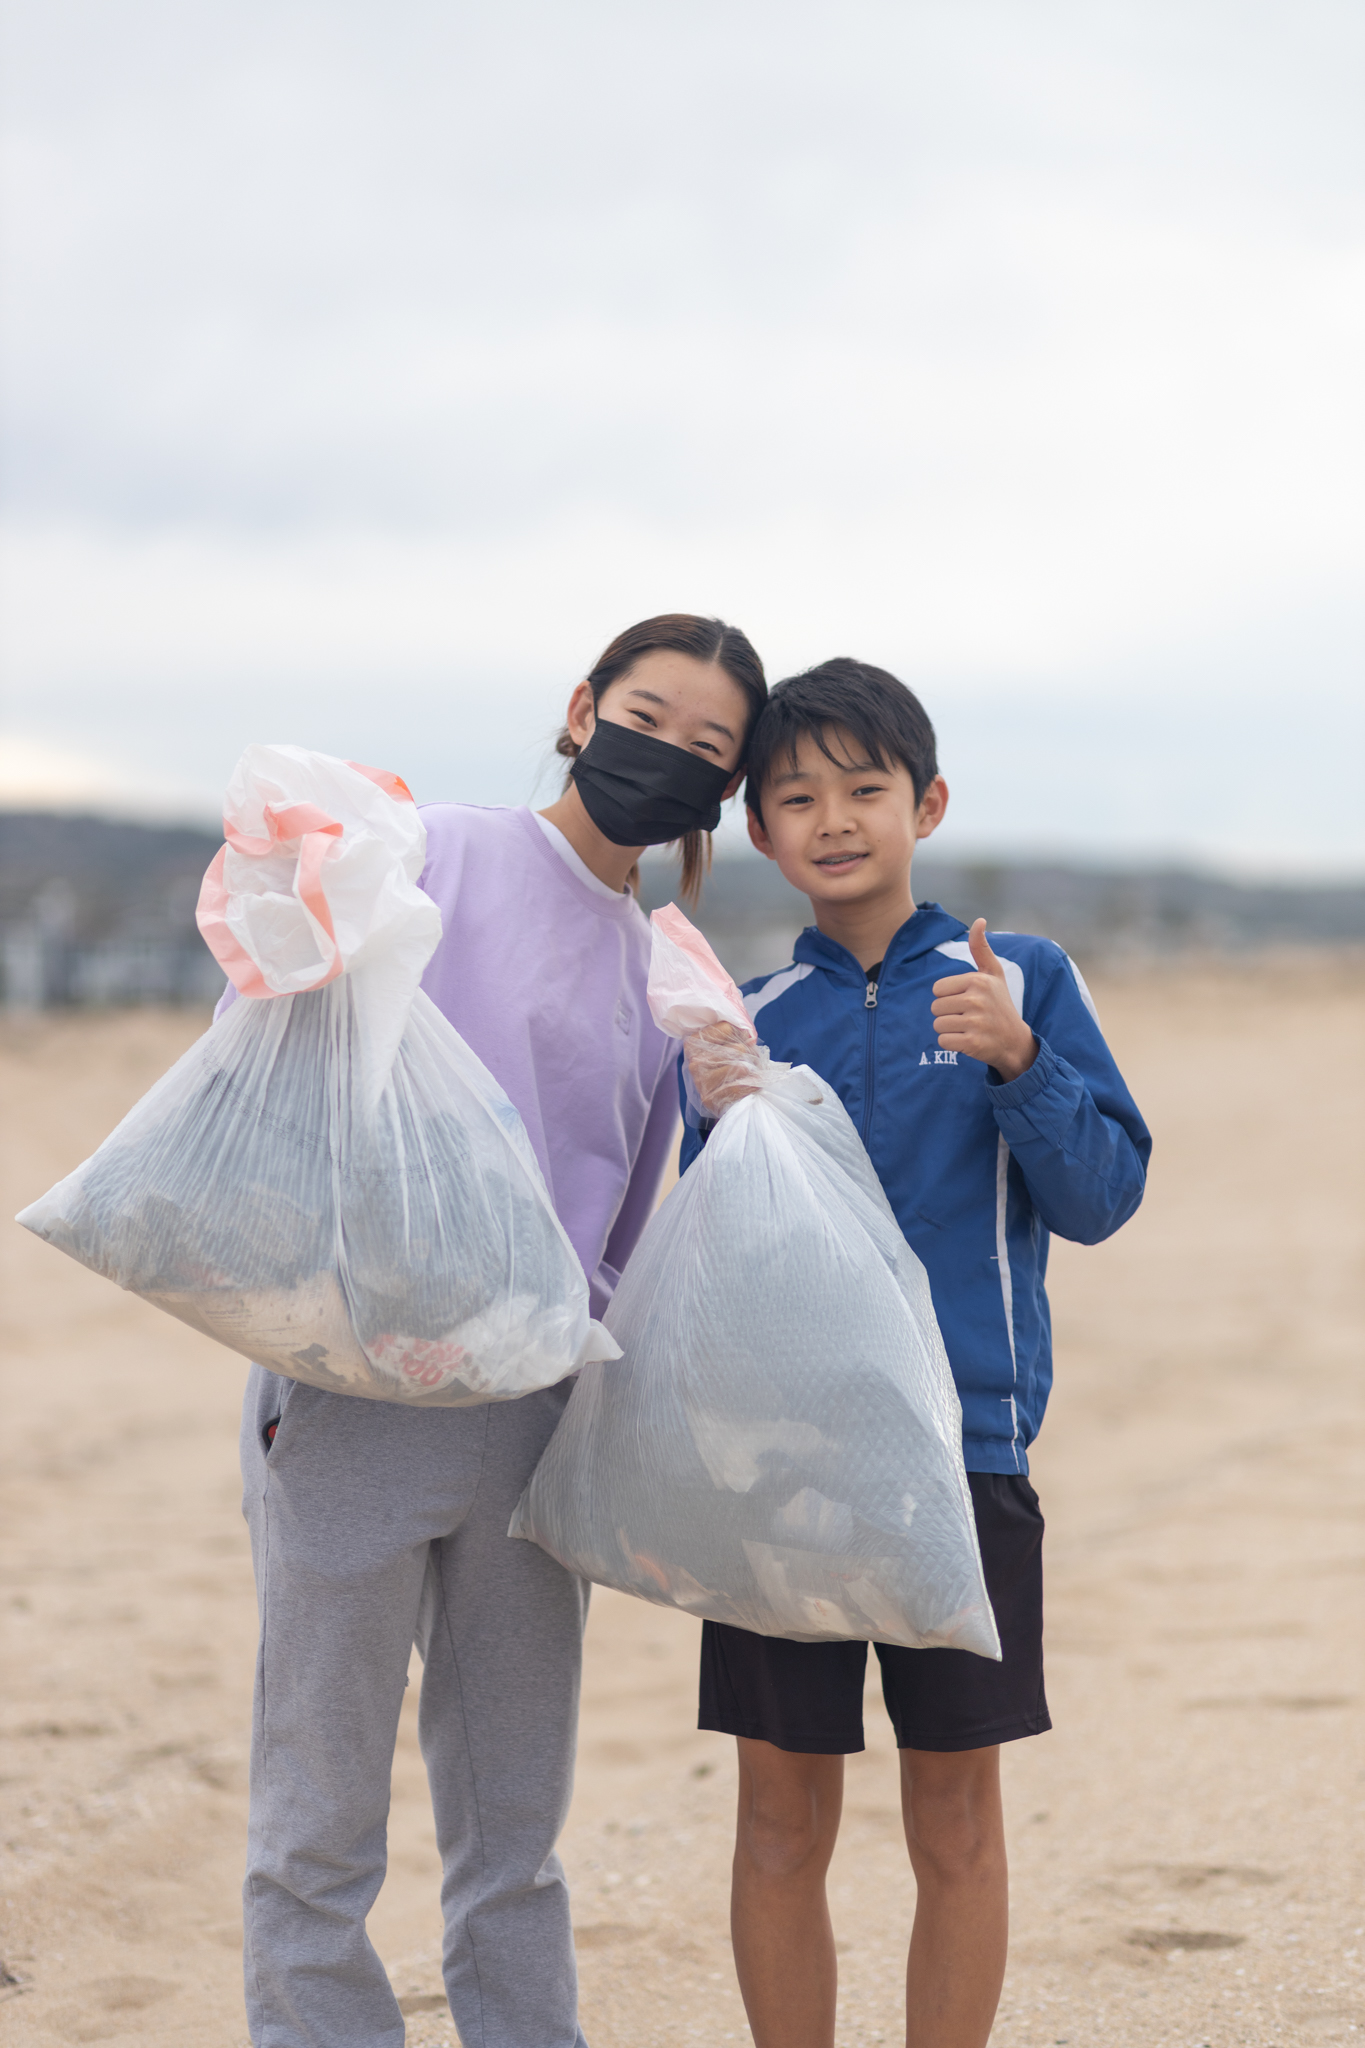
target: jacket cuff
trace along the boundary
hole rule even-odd
[[[1056,1079],[1059,1064],[1058,1059],[1041,1035],[1035,1032],[1037,1051],[1033,1063],[1012,1082],[991,1081],[990,1076],[997,1070],[989,1068],[987,1084],[992,1108],[996,1110],[1024,1110]]]

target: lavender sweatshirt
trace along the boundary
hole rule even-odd
[[[646,1000],[651,930],[632,896],[611,894],[571,870],[530,810],[430,804],[421,808],[429,840],[421,885],[441,909],[444,933],[422,979],[425,990],[506,1091],[525,1123],[553,1201],[590,1281],[592,1313],[600,1317],[652,1209],[678,1113],[673,1061],[677,1046],[654,1025]]]
[[[585,873],[581,878],[554,847],[531,810],[432,804],[421,809],[429,841],[421,885],[442,910],[443,935],[422,979],[428,994],[501,1085],[522,1117],[557,1211],[590,1280],[591,1314],[600,1317],[652,1209],[678,1116],[673,1043],[654,1025],[646,999],[651,929],[631,895],[611,893]],[[214,1013],[220,1016],[238,994],[230,984]]]

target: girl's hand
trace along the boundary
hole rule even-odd
[[[971,927],[967,940],[978,971],[968,975],[951,976],[935,982],[933,1010],[939,1045],[946,1050],[960,1051],[996,1069],[1006,1082],[1014,1080],[1031,1066],[1037,1054],[1037,1039],[1020,1016],[1009,993],[1003,967],[986,942],[986,919],[978,918]]]
[[[733,1023],[719,1022],[688,1035],[684,1042],[685,1057],[695,1093],[706,1115],[718,1118],[733,1102],[759,1091],[762,1067],[754,1043]]]

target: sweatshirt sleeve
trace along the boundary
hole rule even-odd
[[[1050,1231],[1070,1241],[1092,1244],[1105,1240],[1133,1215],[1141,1202],[1151,1147],[1151,1136],[1105,1042],[1088,997],[1068,957],[1058,951],[1054,971],[1043,978],[1037,1000],[1026,1005],[1025,1016],[1039,1043],[1034,1063],[1014,1081],[990,1086],[988,1093],[997,1124],[1022,1175],[1039,1216]]]
[[[640,1148],[620,1207],[592,1284],[592,1314],[600,1317],[611,1297],[624,1267],[654,1209],[666,1159],[679,1122],[674,1093],[672,1060],[665,1062],[654,1095]]]

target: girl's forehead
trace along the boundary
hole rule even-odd
[[[671,697],[703,695],[734,696],[743,699],[744,692],[727,671],[714,662],[701,660],[680,650],[663,648],[649,650],[638,658],[630,670],[610,686],[625,693],[631,689],[667,692]]]

